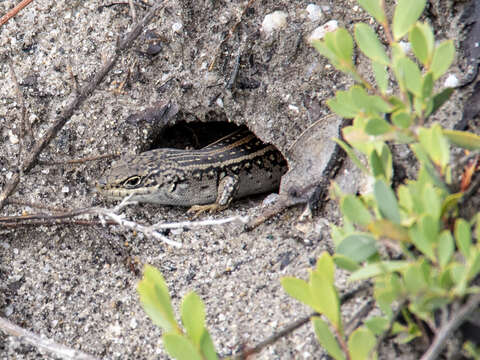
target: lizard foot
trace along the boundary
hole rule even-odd
[[[227,207],[226,206],[222,206],[216,203],[212,203],[214,204],[200,205],[194,205],[186,212],[189,213],[194,213],[194,214],[193,218],[197,218],[200,215],[205,212],[214,213],[218,211],[222,210]]]

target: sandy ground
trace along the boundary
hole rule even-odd
[[[298,219],[304,207],[292,208],[250,232],[235,224],[191,230],[171,231],[168,236],[184,245],[177,249],[117,227],[34,227],[0,231],[0,315],[33,332],[104,359],[142,359],[167,358],[161,346],[161,331],[152,324],[140,306],[136,289],[144,263],[152,264],[161,270],[169,286],[175,307],[186,293],[195,290],[205,302],[208,327],[220,355],[230,355],[245,346],[252,346],[307,313],[308,309],[286,295],[279,283],[281,276],[290,275],[306,278],[317,257],[324,251],[332,251],[328,221],[339,221],[335,204],[328,201],[320,214],[302,224]],[[225,121],[246,125],[262,139],[275,144],[289,159],[299,155],[289,153],[289,148],[302,132],[329,112],[324,102],[339,89],[345,89],[352,81],[337,72],[306,43],[305,39],[314,28],[333,19],[350,29],[354,22],[371,20],[351,0],[321,0],[323,15],[317,20],[309,19],[305,10],[310,1],[257,1],[247,10],[233,36],[219,46],[221,41],[239,19],[247,1],[168,1],[147,28],[159,37],[160,52],[154,56],[145,53],[150,42],[143,34],[130,50],[123,53],[113,70],[73,116],[40,158],[46,162],[74,159],[115,152],[136,153],[149,148],[160,131],[147,122],[128,122],[129,116],[159,103],[173,102],[180,110],[168,123]],[[6,60],[11,60],[25,99],[27,115],[37,139],[43,135],[56,117],[76,94],[69,70],[83,85],[114,51],[116,38],[132,28],[133,21],[127,3],[106,7],[107,1],[58,1],[36,0],[0,29],[0,188],[11,178],[19,160],[18,130],[20,110]],[[14,198],[18,200],[71,209],[96,205],[111,206],[91,190],[94,182],[109,164],[110,159],[76,165],[40,165],[23,177]],[[263,351],[257,359],[325,358],[309,324]],[[191,218],[180,208],[139,205],[126,208],[127,218],[146,223],[186,220]],[[457,19],[462,6],[441,3],[432,7],[430,13],[438,38],[459,37]],[[0,359],[30,359],[49,358],[49,354],[0,333]],[[222,213],[202,218],[260,214],[263,195],[236,202]],[[277,9],[288,13],[287,26],[269,36],[259,31],[264,17]],[[463,93],[457,93],[437,120],[450,125],[459,119]],[[355,192],[362,184],[348,162],[337,179],[345,189]],[[1,216],[35,212],[29,206],[8,206],[1,210]],[[366,301],[360,295],[344,309],[345,319]],[[395,357],[416,358],[409,347],[395,347]],[[343,291],[349,288],[345,274],[339,272],[337,283]],[[4,13],[19,1],[0,1],[0,14]],[[237,65],[239,70],[235,88],[229,89],[227,85]],[[138,6],[137,17],[143,16],[149,7]],[[358,62],[368,72],[360,55]],[[207,69],[215,58],[213,71]],[[461,79],[459,67],[453,70]],[[126,85],[116,92],[122,82]]]

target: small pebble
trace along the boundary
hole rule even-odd
[[[308,17],[310,21],[317,21],[321,19],[323,15],[322,10],[320,6],[315,4],[309,4],[308,6],[307,4],[306,10],[308,14]]]
[[[321,26],[316,28],[311,34],[308,39],[309,44],[310,43],[315,40],[319,40],[323,38],[324,37],[326,33],[335,31],[338,27],[338,21],[334,20],[330,20],[330,21]]]
[[[181,32],[180,31],[183,27],[182,23],[178,22],[175,22],[172,26],[172,30],[177,33]]]
[[[458,86],[459,85],[459,81],[457,77],[453,74],[449,74],[451,75],[448,75],[444,82],[444,86],[447,87],[454,88]]]
[[[288,14],[282,11],[276,10],[278,11],[276,11],[265,16],[265,17],[262,23],[261,31],[268,35],[269,35],[274,31],[283,28],[287,25],[287,21],[286,21]]]

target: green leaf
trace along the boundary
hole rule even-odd
[[[347,236],[338,246],[336,252],[349,258],[359,263],[365,261],[377,252],[376,244],[376,240],[372,236],[365,234],[360,233]]]
[[[350,95],[351,93],[351,98],[355,106],[358,110],[368,111],[371,107],[369,104],[369,97],[367,91],[362,87],[358,85],[354,85],[349,89]]]
[[[434,53],[430,70],[434,73],[434,80],[436,80],[444,74],[448,69],[452,63],[455,55],[455,49],[452,40],[445,40],[436,47]]]
[[[202,356],[199,353],[195,347],[188,339],[181,335],[173,333],[168,333],[163,335],[163,340],[165,348],[170,356],[179,360],[202,360]]]
[[[166,283],[161,273],[155,268],[149,265],[145,265],[143,278],[137,286],[137,290],[140,296],[140,301],[145,311],[156,325],[161,327],[167,332],[175,331],[179,332],[178,326],[176,321],[171,303],[170,297]]]
[[[283,277],[280,281],[282,286],[287,293],[288,294],[295,299],[315,309],[316,305],[315,301],[312,297],[308,283],[304,280],[293,277]]]
[[[475,248],[472,253],[469,259],[470,266],[468,274],[468,279],[471,279],[476,277],[480,271],[480,252]]]
[[[407,269],[405,273],[404,278],[406,289],[411,296],[415,296],[428,287],[427,282],[426,282],[422,272],[418,266],[412,265]]]
[[[340,70],[351,74],[354,68],[352,59],[353,53],[353,39],[346,29],[340,28],[335,31],[326,34],[323,41],[312,41],[312,44],[317,51],[322,55],[328,58],[335,67]]]
[[[459,249],[465,258],[468,258],[470,254],[472,242],[471,235],[470,225],[464,219],[460,218],[456,220],[454,232],[457,245]]]
[[[324,280],[330,284],[334,284],[335,267],[332,258],[328,252],[324,251],[317,260],[315,271],[316,272],[320,274]]]
[[[443,129],[443,133],[448,139],[452,143],[462,148],[470,150],[480,150],[480,136],[470,132]]]
[[[346,91],[337,91],[335,98],[330,98],[332,99],[327,100],[327,104],[331,110],[342,117],[347,118],[353,118],[358,114],[359,110],[354,103],[351,97],[351,93]]]
[[[373,349],[376,344],[376,338],[368,329],[364,328],[357,328],[350,336],[348,342],[348,348],[351,355],[351,360],[364,360],[372,358],[370,353]]]
[[[389,123],[387,123],[384,119],[376,117],[374,117],[369,120],[365,128],[365,132],[370,135],[374,135],[375,136],[384,134],[392,130],[392,129]]]
[[[364,322],[366,327],[373,333],[376,335],[380,335],[386,331],[388,330],[389,324],[389,320],[387,317],[383,316],[375,316],[368,319]]]
[[[371,96],[369,96],[369,105],[371,106],[372,110],[383,113],[387,113],[392,111],[392,106],[384,100],[379,96],[375,95]]]
[[[412,122],[412,117],[410,114],[403,110],[398,110],[392,114],[392,120],[393,124],[394,124],[400,128],[405,129],[409,128],[411,126]]]
[[[434,44],[434,36],[431,28],[428,24],[424,23],[417,23],[411,30],[409,34],[409,40],[412,45],[412,48],[415,55],[427,69],[433,56]]]
[[[370,174],[368,170],[363,164],[357,156],[352,148],[346,143],[339,139],[333,139],[347,154],[348,156],[352,161],[362,172],[366,174]]]
[[[432,161],[438,166],[443,169],[448,165],[450,156],[450,152],[449,145],[447,139],[443,136],[443,132],[442,128],[439,124],[435,124],[429,129],[421,127],[418,132],[418,137],[421,145],[427,152]]]
[[[336,47],[338,51],[338,54],[341,60],[347,64],[353,66],[353,59],[352,61],[353,53],[353,46],[354,48],[353,40],[349,32],[346,29],[340,28],[333,33],[335,36]]]
[[[338,267],[348,271],[351,272],[358,270],[360,268],[359,264],[348,257],[345,256],[337,253],[333,256],[334,263],[336,264],[337,268]]]
[[[320,343],[326,350],[330,356],[337,360],[345,360],[345,357],[335,337],[330,330],[326,322],[319,317],[312,317],[311,320],[317,337]]]
[[[435,113],[450,97],[454,90],[453,88],[445,88],[439,93],[434,96],[433,100],[433,104],[430,112],[425,114],[427,115],[425,116],[429,116]]]
[[[363,9],[368,12],[371,16],[375,18],[377,22],[381,24],[385,22],[386,20],[385,13],[382,6],[382,0],[359,0],[358,2]]]
[[[201,349],[202,354],[206,360],[217,360],[218,358],[213,342],[208,332],[204,331],[202,335],[200,346],[200,351]]]
[[[388,73],[386,69],[386,66],[378,62],[374,61],[372,61],[372,68],[375,78],[376,83],[378,87],[382,94],[385,94],[387,90],[388,86]]]
[[[347,195],[342,199],[340,204],[342,211],[343,215],[347,217],[352,222],[359,225],[364,226],[368,225],[372,220],[371,216],[369,212],[360,200],[355,196],[351,195]]]
[[[382,262],[374,263],[365,265],[360,269],[355,272],[350,276],[349,281],[355,281],[362,280],[374,277],[391,272],[401,271],[411,265],[406,261],[386,261]]]
[[[326,316],[333,326],[341,331],[342,326],[340,316],[340,309],[338,295],[334,286],[333,283],[329,283],[321,273],[317,272],[312,272],[309,280],[310,292],[315,299],[316,303],[320,305],[320,308],[313,308],[318,312]]]
[[[409,229],[409,234],[411,239],[413,243],[417,248],[419,250],[432,261],[435,261],[435,257],[433,249],[433,245],[430,241],[429,237],[425,235],[425,234],[420,228],[419,224],[416,224]]]
[[[404,36],[408,32],[410,28],[418,19],[425,8],[426,0],[399,0],[395,9],[393,19],[393,33],[395,40],[398,40]]]
[[[382,160],[375,149],[370,153],[370,164],[372,169],[373,175],[375,178],[382,177],[385,179],[389,179],[388,178],[384,164]]]
[[[430,98],[430,97],[432,94],[434,82],[433,78],[433,74],[432,72],[428,72],[423,78],[422,89],[422,98],[425,99]]]
[[[183,299],[181,308],[181,312],[182,322],[186,330],[189,337],[195,345],[199,346],[200,344],[201,338],[205,328],[205,311],[204,306],[199,296],[193,292],[189,292]]]
[[[408,232],[406,228],[398,224],[396,224],[388,220],[382,219],[378,219],[380,220],[375,220],[368,226],[368,230],[373,234],[378,237],[386,237],[392,240],[403,242],[409,241]]]
[[[394,66],[394,71],[398,81],[403,84],[404,84],[407,89],[417,96],[421,98],[422,92],[422,76],[420,71],[417,65],[413,61],[406,57],[403,57],[396,62]]]
[[[442,207],[440,194],[438,193],[432,184],[426,184],[422,195],[422,199],[424,204],[426,204],[425,208],[428,214],[429,214],[436,220],[440,218]]]
[[[395,195],[390,187],[381,179],[377,179],[374,185],[374,195],[380,212],[383,217],[399,225],[401,220],[397,201]]]
[[[362,23],[356,23],[354,30],[355,39],[361,51],[369,58],[373,61],[380,63],[384,65],[388,65],[390,61],[385,51],[383,46],[379,40],[374,30],[366,24]]]

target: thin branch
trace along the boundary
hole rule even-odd
[[[142,30],[151,20],[155,15],[156,11],[165,6],[160,2],[153,6],[147,14],[123,39],[118,39],[116,47],[115,54],[111,56],[97,74],[93,77],[92,81],[82,87],[78,94],[73,100],[57,118],[41,139],[36,142],[32,150],[23,163],[21,168],[26,174],[36,165],[39,154],[46,148],[51,141],[64,126],[78,108],[92,93],[116,63],[121,53],[130,47],[135,39],[140,35]],[[20,180],[20,171],[17,171],[6,185],[0,195],[0,209],[4,207],[5,201],[15,190]]]
[[[33,1],[34,0],[22,0],[21,2],[12,9],[5,14],[0,20],[0,26],[4,25],[7,22],[13,17],[20,11]]]
[[[78,164],[85,163],[91,161],[95,161],[119,157],[119,154],[115,153],[116,154],[105,154],[91,157],[87,157],[78,159],[65,160],[61,161],[62,160],[56,161],[37,161],[37,164],[45,166],[54,166],[61,165]]]
[[[126,219],[124,214],[119,213],[126,206],[135,203],[129,201],[130,197],[126,197],[119,205],[112,209],[95,207],[75,209],[60,213],[55,209],[55,214],[39,213],[29,215],[0,217],[0,227],[9,228],[13,228],[23,226],[31,226],[32,223],[46,225],[78,224],[81,225],[113,225],[117,224],[124,228],[139,232],[150,238],[165,242],[169,245],[176,247],[181,247],[182,243],[171,240],[162,234],[160,230],[176,228],[190,228],[221,225],[226,223],[239,222],[244,224],[248,222],[248,217],[236,216],[218,219],[197,221],[187,221],[172,223],[159,223],[151,225],[145,225]],[[93,222],[89,220],[72,220],[72,218],[85,215],[98,216],[100,220],[99,222]],[[76,224],[72,221],[81,221]],[[27,204],[30,206],[36,204]],[[106,217],[109,221],[104,220]]]
[[[458,312],[451,314],[451,320],[446,324],[442,326],[435,337],[433,342],[427,352],[422,356],[421,360],[432,360],[437,359],[445,344],[448,339],[452,334],[470,315],[473,311],[477,309],[480,304],[480,294],[474,294],[465,305],[460,308]]]
[[[6,334],[19,337],[21,341],[28,343],[39,349],[46,350],[63,359],[76,360],[96,360],[97,358],[75,349],[69,348],[50,339],[46,338],[24,329],[4,318],[0,317],[0,329],[4,331]]]

